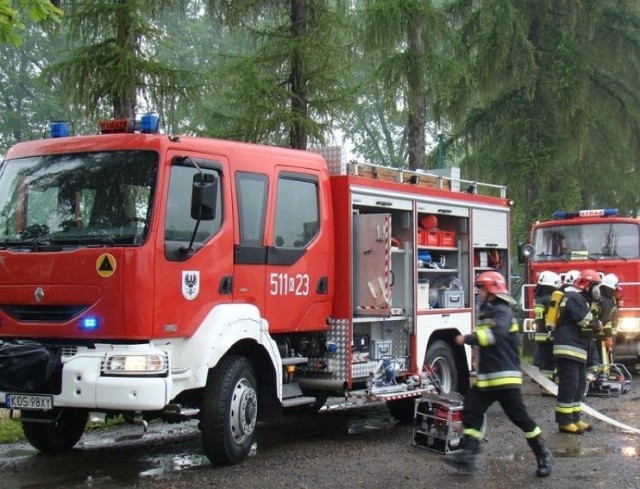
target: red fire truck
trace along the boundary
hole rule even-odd
[[[329,165],[318,153],[210,139],[158,134],[157,116],[146,115],[140,120],[102,122],[100,135],[70,136],[62,123],[55,123],[53,137],[11,147],[0,169],[0,405],[21,421],[27,440],[40,451],[67,451],[79,441],[87,421],[122,414],[126,420],[144,424],[152,418],[173,422],[197,418],[206,455],[216,464],[240,463],[252,449],[257,421],[279,421],[284,410],[318,410],[330,398],[386,401],[393,416],[413,419],[415,398],[430,390],[461,391],[470,384],[471,351],[454,345],[453,336],[470,332],[475,322],[473,278],[481,269],[498,269],[508,277],[510,208],[504,187],[355,163]]]
[[[622,300],[614,354],[617,359],[629,358],[637,359],[640,353],[640,219],[620,216],[617,209],[595,209],[568,212],[564,211],[554,212],[552,220],[539,222],[532,225],[529,243],[519,246],[520,261],[526,261],[526,279],[528,294],[524,294],[528,301],[527,309],[531,309],[533,304],[533,288],[541,271],[548,270],[558,273],[561,277],[570,270],[594,269],[602,275],[613,273],[619,278],[622,289]]]

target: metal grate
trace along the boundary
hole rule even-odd
[[[2,305],[0,309],[15,320],[22,322],[49,322],[60,323],[65,322],[80,314],[88,308],[88,305],[48,305],[44,306],[26,305]]]

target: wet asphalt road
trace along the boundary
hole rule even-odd
[[[494,405],[489,411],[487,435],[479,460],[479,470],[475,476],[460,475],[442,464],[442,454],[413,446],[413,427],[396,423],[383,405],[325,410],[314,416],[288,416],[282,426],[259,425],[257,452],[243,463],[232,467],[216,468],[204,456],[195,422],[174,425],[152,424],[144,437],[140,426],[123,426],[104,431],[86,433],[72,452],[58,455],[39,454],[26,443],[0,445],[0,488],[25,489],[90,488],[190,488],[197,487],[270,488],[274,487],[306,489],[348,487],[385,488],[441,488],[446,487],[523,488],[621,488],[640,489],[640,435],[631,435],[598,420],[592,421],[596,432],[578,436],[557,433],[553,418],[554,399],[541,396],[538,386],[529,380],[524,387],[525,401],[532,415],[543,429],[544,435],[556,458],[554,473],[547,479],[535,478],[535,461],[521,434]],[[640,429],[640,385],[633,385],[630,393],[614,398],[587,398],[588,405],[617,420]]]

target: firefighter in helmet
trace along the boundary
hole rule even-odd
[[[603,329],[597,336],[598,351],[600,364],[608,364],[613,363],[611,358],[614,345],[614,339],[617,332],[618,312],[617,296],[620,288],[618,277],[612,273],[608,273],[602,278],[602,282],[600,288],[601,299],[600,300],[600,319],[603,325]]]
[[[534,365],[538,367],[541,373],[550,380],[553,380],[555,365],[553,354],[553,340],[552,331],[547,328],[546,318],[551,299],[552,293],[560,288],[562,284],[560,276],[556,273],[551,271],[544,271],[540,273],[537,284],[534,290],[534,311],[535,317],[534,321],[536,329],[534,339]],[[546,388],[542,390],[543,395],[547,394]]]
[[[592,314],[590,304],[599,300],[600,296],[599,288],[601,281],[599,274],[591,269],[584,269],[572,285],[574,290],[570,290],[565,293],[560,306],[560,314],[553,345],[554,356],[556,360],[558,380],[558,391],[555,409],[555,417],[561,433],[582,434],[586,431],[592,431],[592,427],[581,419],[581,407],[586,385],[586,366],[589,344],[592,338],[602,329],[602,325],[598,318]]]
[[[483,429],[484,416],[488,408],[497,401],[510,420],[523,431],[530,447],[537,457],[537,476],[546,477],[552,472],[553,456],[541,436],[541,430],[528,413],[523,402],[521,390],[522,380],[519,353],[519,328],[513,317],[511,306],[517,304],[509,293],[505,279],[499,272],[489,271],[478,275],[475,283],[481,305],[475,332],[464,336],[458,335],[454,341],[459,345],[467,344],[477,346],[479,351],[477,366],[477,379],[465,397],[462,419],[464,427],[464,449],[448,454],[444,458],[445,463],[468,474],[475,472],[477,455],[480,449],[480,442],[484,436]]]
[[[564,276],[562,286],[561,285],[562,290],[566,292],[568,288],[572,288],[575,281],[579,276],[580,275],[580,271],[576,270],[571,270],[567,272],[566,272]]]

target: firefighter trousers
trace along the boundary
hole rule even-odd
[[[564,425],[580,421],[581,417],[581,407],[586,388],[586,365],[581,362],[564,358],[556,357],[558,382],[558,392],[556,401],[555,414],[556,422],[560,425]]]
[[[483,435],[483,426],[485,413],[494,402],[498,402],[507,416],[513,424],[520,428],[524,432],[527,439],[534,438],[540,434],[540,430],[536,423],[529,415],[524,404],[520,388],[513,388],[485,391],[481,391],[474,386],[465,395],[463,411],[463,422],[465,429],[465,435],[478,439],[482,439]]]

